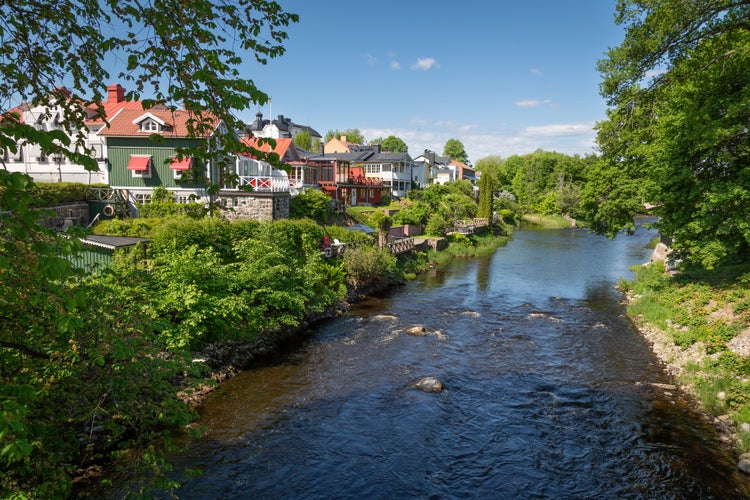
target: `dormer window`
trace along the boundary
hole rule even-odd
[[[155,120],[148,119],[141,122],[141,132],[147,132],[151,133],[155,132],[159,132],[161,128],[159,124]]]
[[[163,120],[151,113],[147,113],[135,119],[132,123],[138,125],[140,132],[151,133],[156,133],[160,132],[164,130],[167,124]]]

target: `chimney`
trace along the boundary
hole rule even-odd
[[[323,156],[325,155],[325,145],[322,140],[319,142],[320,148],[319,146],[320,151],[320,155]]]
[[[117,103],[125,101],[125,89],[119,84],[114,84],[107,87],[107,91],[108,95],[107,99],[107,103]]]
[[[340,141],[344,143],[348,142],[347,141],[347,136],[345,135],[341,135],[340,137]]]

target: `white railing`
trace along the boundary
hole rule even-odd
[[[239,186],[251,186],[253,191],[264,192],[288,192],[290,189],[290,183],[288,177],[276,176],[239,176]]]

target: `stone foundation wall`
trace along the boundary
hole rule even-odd
[[[89,205],[85,202],[80,203],[71,203],[50,207],[45,207],[44,210],[50,210],[54,211],[54,215],[44,219],[41,224],[47,228],[60,230],[64,230],[73,225],[86,226],[90,223]]]
[[[257,220],[261,221],[282,219],[289,218],[290,201],[291,197],[288,192],[280,193],[266,193],[222,192],[219,196],[219,203],[227,209],[221,212],[228,220]]]

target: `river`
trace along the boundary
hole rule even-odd
[[[175,460],[180,498],[266,499],[291,498],[737,498],[749,496],[748,482],[736,469],[734,457],[717,444],[714,430],[703,422],[681,395],[662,385],[671,383],[646,343],[624,314],[621,294],[613,288],[619,277],[632,278],[630,266],[648,261],[653,232],[640,227],[635,234],[610,240],[579,230],[519,230],[508,245],[487,258],[458,261],[380,297],[361,302],[343,317],[316,327],[314,333],[285,352],[222,384],[203,405],[199,421],[208,431]],[[438,378],[445,385],[442,393],[423,393],[412,385],[426,375]],[[202,476],[185,480],[178,472],[186,468],[202,468]],[[427,336],[407,336],[407,328],[423,324]]]

